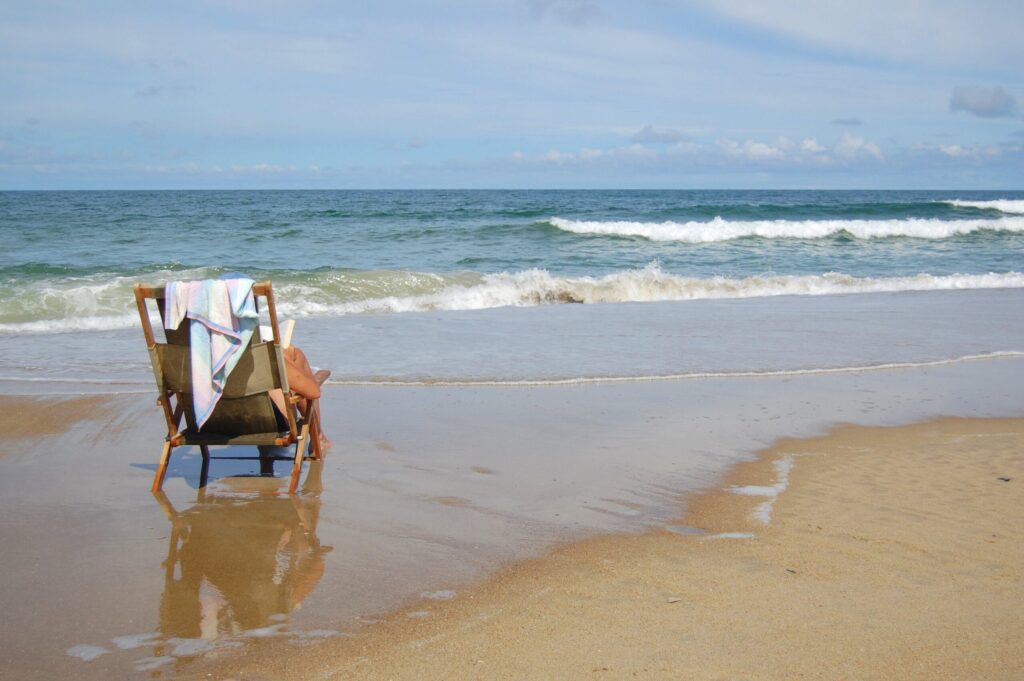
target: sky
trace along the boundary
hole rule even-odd
[[[1024,189],[1024,4],[1018,0],[629,0],[391,0],[332,2],[293,0],[177,0],[173,3],[0,1],[0,189],[358,188],[835,188]]]

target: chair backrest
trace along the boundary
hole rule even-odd
[[[226,381],[222,395],[216,407],[202,428],[203,433],[231,437],[291,430],[294,435],[296,426],[292,415],[288,415],[286,426],[279,421],[278,414],[269,396],[269,390],[280,389],[286,394],[289,390],[270,282],[263,282],[253,286],[255,296],[266,298],[274,337],[268,340],[260,340],[255,333]],[[162,320],[164,316],[165,287],[136,284],[135,295],[157,385],[168,418],[169,428],[175,420],[165,396],[172,392],[190,430],[197,431],[192,400],[191,355],[189,320],[185,319],[176,329],[164,329],[165,343],[158,342],[154,335],[146,301],[155,300]]]

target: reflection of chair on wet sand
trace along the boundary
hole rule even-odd
[[[146,301],[155,300],[163,318],[164,312],[165,288],[136,284],[134,288],[136,300],[158,388],[158,402],[164,412],[168,432],[153,483],[153,492],[160,491],[172,448],[184,445],[198,445],[202,453],[204,479],[209,463],[211,445],[295,446],[289,494],[295,492],[304,459],[322,459],[318,400],[305,400],[290,392],[272,288],[268,281],[252,285],[253,295],[265,298],[273,337],[262,341],[254,335],[225,382],[222,395],[202,429],[197,427],[193,407],[189,324],[185,319],[177,329],[165,329],[166,344],[155,341]],[[271,390],[282,390],[287,397],[287,413],[281,417],[270,396]],[[180,428],[183,415],[186,428]],[[311,445],[312,456],[305,455]]]
[[[172,526],[167,558],[164,564],[164,588],[160,603],[159,632],[169,638],[202,638],[207,640],[282,623],[316,587],[324,572],[324,555],[332,549],[321,546],[316,534],[320,505],[319,494],[308,494],[286,497],[270,494],[241,497],[234,495],[218,497],[200,492],[200,502],[179,513],[161,490],[155,495]],[[321,463],[313,462],[303,491],[310,491],[311,478],[318,483]]]

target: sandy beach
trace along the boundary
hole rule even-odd
[[[569,679],[585,678],[730,679],[1019,679],[1024,673],[1024,623],[1019,604],[1024,601],[1024,524],[1019,513],[1024,504],[1024,420],[945,420],[897,428],[841,427],[825,438],[783,441],[729,474],[725,487],[695,498],[681,525],[692,530],[601,538],[574,544],[509,569],[451,601],[423,599],[352,638],[304,649],[276,646],[256,656],[203,669],[196,678],[293,679]],[[769,523],[763,522],[765,501],[774,501]]]
[[[163,495],[148,493],[163,424],[148,395],[0,397],[5,418],[18,427],[0,450],[0,527],[4,541],[2,595],[7,609],[0,654],[10,678],[216,678],[220,679],[393,678],[672,678],[719,679],[848,678],[1020,678],[1022,522],[1024,420],[991,417],[1022,412],[1019,359],[999,359],[925,368],[778,378],[639,382],[539,388],[330,387],[323,405],[335,445],[325,465],[308,467],[298,496],[279,495],[285,476],[261,478],[252,459],[218,458],[211,465],[209,486],[200,487],[198,453],[183,452],[173,460]]]

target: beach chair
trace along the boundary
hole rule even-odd
[[[198,446],[203,456],[203,485],[210,462],[210,445],[250,445],[260,447],[295,447],[288,494],[295,494],[303,461],[322,459],[318,400],[306,400],[305,410],[300,407],[301,398],[289,389],[271,282],[260,282],[253,285],[253,295],[266,301],[272,338],[262,340],[257,332],[227,379],[222,396],[201,430],[196,425],[192,401],[190,338],[188,318],[177,329],[165,329],[166,343],[156,342],[146,301],[154,300],[163,319],[165,287],[135,284],[134,292],[158,390],[157,403],[163,410],[168,431],[152,486],[154,492],[160,492],[172,449],[181,446]],[[283,417],[274,406],[269,392],[275,389],[282,390],[288,409]],[[318,377],[321,383],[327,376]]]

